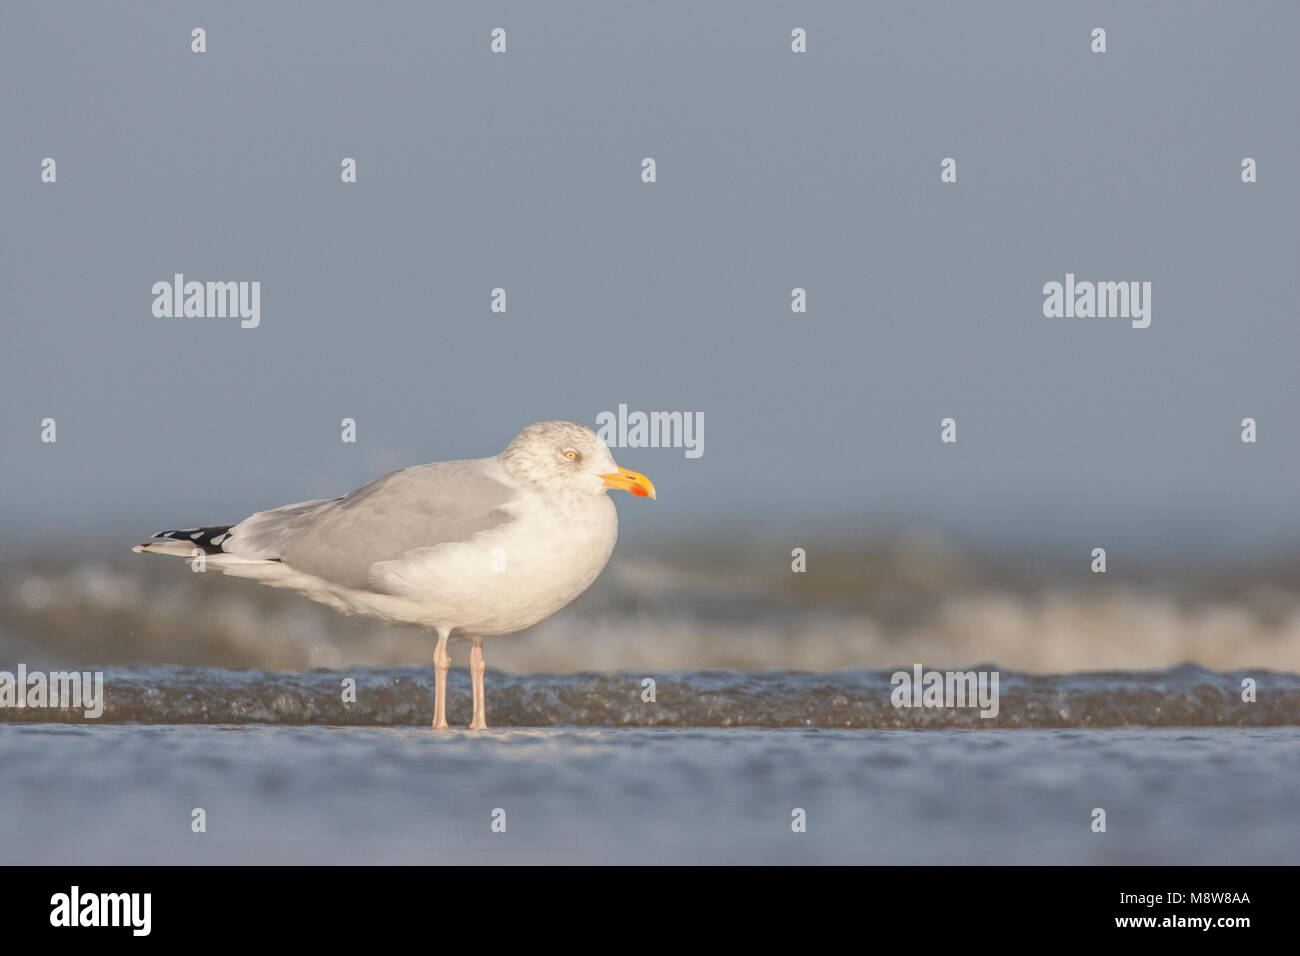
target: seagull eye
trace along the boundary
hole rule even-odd
[[[569,461],[578,461],[581,457],[579,452],[573,449],[567,449],[562,452],[562,456]]]

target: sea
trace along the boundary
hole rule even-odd
[[[613,564],[593,590],[537,629],[487,642],[488,731],[433,733],[429,635],[335,614],[298,597],[143,556],[57,555],[0,559],[0,671],[72,669],[103,673],[103,712],[94,719],[75,709],[0,707],[0,850],[6,863],[633,864],[1293,864],[1300,860],[1300,581],[1293,564],[1199,574],[1156,570],[1114,585],[1047,566],[975,561],[925,540],[883,553],[844,553],[837,581],[801,579],[778,560],[658,556]],[[969,706],[895,707],[896,675],[918,667],[998,674],[997,715]],[[453,650],[449,719],[464,726],[470,715],[464,647]]]

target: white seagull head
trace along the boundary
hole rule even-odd
[[[641,497],[656,498],[654,485],[646,476],[618,466],[606,445],[591,429],[577,423],[562,421],[544,421],[531,424],[522,430],[498,457],[510,475],[549,491],[596,496],[612,488],[624,490]]]

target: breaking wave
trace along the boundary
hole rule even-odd
[[[833,671],[847,669],[910,667],[916,661],[943,668],[964,668],[979,660],[1030,673],[1163,669],[1189,661],[1220,672],[1245,667],[1300,673],[1300,568],[1293,564],[1160,577],[1092,575],[1070,568],[1047,573],[1031,565],[1003,566],[930,541],[906,540],[875,552],[816,553],[816,573],[791,574],[787,551],[741,546],[683,557],[615,560],[593,588],[556,616],[521,634],[487,642],[488,665],[512,672],[679,671],[708,669]],[[125,553],[119,556],[0,562],[0,667],[22,660],[36,667],[157,663],[273,671],[424,665],[432,661],[432,640],[426,632],[343,616],[293,594],[214,574],[193,574],[180,563]],[[466,651],[452,648],[460,667]]]
[[[999,712],[995,718],[981,718],[978,708],[894,708],[889,670],[829,673],[707,671],[664,674],[525,675],[488,672],[488,721],[497,726],[880,728],[1034,728],[1148,726],[1300,726],[1300,676],[1268,672],[1220,673],[1188,665],[1160,671],[1049,676],[1002,672],[999,681]],[[431,722],[434,694],[432,668],[394,668],[348,672],[273,673],[195,668],[149,666],[109,670],[104,677],[105,702],[102,718],[87,722],[77,710],[0,708],[0,722],[337,725],[342,726],[420,726]],[[464,670],[449,674],[449,720],[454,724],[470,720],[470,687]],[[1257,702],[1242,702],[1242,678],[1255,679]],[[645,677],[654,678],[654,702],[643,701]],[[355,701],[345,701],[344,681],[355,680]]]
[[[914,535],[860,550],[815,549],[816,573],[791,574],[788,550],[741,543],[685,548],[685,555],[615,560],[594,587],[568,608],[524,634],[487,641],[489,721],[512,726],[1024,727],[1300,724],[1300,631],[1300,564],[1284,562],[1214,571],[1112,575],[971,556],[932,536]],[[105,670],[108,722],[423,725],[432,714],[432,639],[428,633],[340,615],[298,596],[214,574],[193,574],[182,564],[98,547],[84,555],[0,558],[0,668]],[[1000,715],[984,720],[973,710],[895,710],[889,702],[889,674],[919,662],[938,670],[991,669],[982,660],[1002,667]],[[453,645],[451,719],[469,721],[464,645]],[[0,709],[0,721],[65,719],[61,712]],[[357,680],[357,703],[342,702],[339,682],[349,675]],[[642,704],[640,681],[649,676],[658,682],[656,703]],[[1241,679],[1258,680],[1258,703],[1241,702]]]

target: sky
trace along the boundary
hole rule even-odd
[[[236,521],[254,510],[343,492],[405,464],[496,454],[529,421],[558,417],[592,424],[607,410],[680,411],[705,421],[700,457],[679,448],[615,448],[619,462],[655,480],[657,502],[620,501],[625,535],[835,534],[867,540],[880,529],[921,525],[988,547],[1246,558],[1300,543],[1298,182],[1286,165],[1300,154],[1296,4],[1124,3],[181,3],[162,6],[9,2],[0,11],[0,309],[0,542],[53,541]],[[1151,326],[1116,318],[1046,318],[1043,287],[1072,273],[1080,281],[1151,282]],[[153,286],[179,273],[194,281],[259,281],[261,320],[155,316]],[[791,52],[792,29],[807,30],[807,53]],[[1258,181],[1242,183],[1242,158],[1256,160]],[[1244,417],[1256,419],[1257,442],[1240,441]],[[1093,28],[1106,29],[1107,52],[1091,52]],[[958,441],[940,442],[941,420],[952,417]],[[342,419],[355,419],[357,442],[340,441]],[[340,181],[344,157],[356,160],[356,183]],[[806,289],[807,312],[792,312],[792,289]],[[206,53],[191,52],[193,28],[206,30]],[[506,53],[490,50],[495,27],[506,29]],[[956,160],[956,182],[941,182],[943,159]],[[44,158],[56,160],[56,182],[41,182]],[[494,288],[506,289],[506,312],[491,311]],[[41,441],[44,419],[56,420],[56,442]]]

